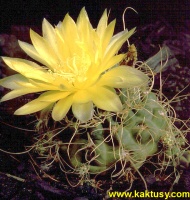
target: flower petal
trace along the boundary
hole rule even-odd
[[[47,82],[53,82],[55,79],[51,74],[47,72],[48,71],[44,69],[37,64],[33,62],[23,59],[16,58],[2,57],[4,62],[12,69],[16,71],[24,76],[28,78],[31,78]]]
[[[85,44],[90,44],[94,43],[92,41],[92,35],[93,29],[88,17],[88,15],[85,9],[86,8],[82,8],[82,9],[77,19],[77,23],[78,33],[81,40],[83,43],[85,40]]]
[[[134,27],[131,31],[125,30],[119,33],[112,37],[112,38],[107,48],[104,56],[105,58],[105,60],[109,60],[114,54],[116,54],[121,47],[134,32],[135,30],[135,29]]]
[[[79,40],[78,32],[76,24],[72,18],[67,14],[64,19],[62,23],[62,37],[63,37],[66,44],[66,46],[67,46],[71,49],[72,49],[73,52],[75,52],[77,47],[76,42],[78,40]]]
[[[113,20],[107,27],[103,35],[102,40],[102,50],[104,53],[113,35],[116,22],[116,20]]]
[[[53,66],[55,66],[57,66],[58,62],[58,58],[53,50],[47,41],[42,37],[32,30],[30,30],[30,35],[32,42],[32,43],[34,46],[34,47],[39,54],[43,57],[43,59],[47,61],[49,65],[47,66],[52,66],[50,69],[53,70]]]
[[[54,107],[52,112],[52,116],[55,121],[59,121],[63,119],[66,115],[70,108],[73,102],[73,95],[71,95],[67,97],[58,101],[57,103]]]
[[[88,85],[92,85],[97,82],[100,77],[101,74],[107,70],[120,62],[125,56],[125,54],[121,54],[117,55],[113,57],[108,61],[110,62],[105,63],[103,62],[99,68],[98,70],[96,67],[92,68],[91,67],[87,73],[88,78],[89,76],[88,81]],[[93,73],[93,77],[92,75]]]
[[[60,62],[63,57],[62,53],[63,54],[66,54],[66,51],[60,51],[60,47],[62,44],[60,44],[60,37],[57,34],[56,28],[55,30],[52,25],[44,18],[42,25],[43,35],[43,37],[47,42],[50,48],[52,48],[54,52],[56,55],[54,59],[55,60],[57,60],[59,58],[60,60]],[[68,33],[66,40],[70,40],[69,37],[70,37],[71,33],[70,34],[70,35]],[[64,25],[64,31],[66,27]],[[64,44],[63,44],[64,46],[68,46]],[[64,43],[63,40],[61,43]],[[72,36],[71,39],[72,40],[73,40]],[[75,30],[70,31],[72,32]]]
[[[92,100],[97,107],[104,110],[109,111],[117,112],[122,110],[122,105],[120,100],[117,94],[110,89],[109,89],[105,87],[98,87],[94,86],[94,87],[89,88],[89,94],[90,92],[92,96]]]
[[[71,92],[55,91],[49,91],[47,92],[46,92],[39,96],[41,97],[37,98],[41,101],[51,102],[55,102],[61,99],[63,99],[67,97],[67,96],[71,94]]]
[[[55,37],[56,39],[55,35],[55,31],[52,25],[44,18],[42,23],[42,27],[43,37],[47,42],[48,40],[49,45],[50,44],[54,51],[56,51],[56,42]]]
[[[125,56],[125,54],[121,54],[111,57],[111,59],[106,63],[104,62],[102,63],[100,69],[101,67],[101,73],[104,72],[110,68],[114,67],[114,65],[118,64]]]
[[[82,122],[85,122],[91,119],[93,115],[94,112],[93,105],[92,101],[89,102],[81,104],[76,104],[75,102],[72,106],[72,111],[75,117]]]
[[[40,63],[41,63],[46,66],[49,67],[49,63],[37,52],[33,45],[26,43],[27,42],[18,41],[19,45],[26,54],[27,54],[32,58]]]
[[[0,102],[6,101],[12,99],[23,95],[32,93],[44,91],[43,90],[42,88],[19,88],[21,89],[17,89],[10,92],[3,96]]]
[[[55,30],[56,34],[57,48],[58,50],[57,51],[59,52],[57,56],[59,57],[60,61],[65,61],[70,55],[70,53],[68,45],[67,46],[66,42],[63,37],[62,29],[63,29],[61,25],[60,25],[56,27]]]
[[[6,77],[0,80],[0,85],[6,88],[10,89],[14,90],[12,89],[18,89],[22,87],[17,83],[19,82],[28,83],[28,79],[23,76],[24,75],[18,74],[13,75],[8,77]]]
[[[91,96],[87,90],[80,90],[76,92],[75,93],[73,98],[74,102],[74,103],[81,104],[86,103],[90,101],[91,101]]]
[[[101,39],[103,35],[105,30],[107,27],[108,16],[107,15],[107,10],[106,8],[100,20],[99,21],[97,28],[97,32],[100,37]]]
[[[25,88],[27,87],[31,88],[30,87],[32,88],[33,85],[33,88],[39,88],[42,90],[40,91],[51,90],[58,90],[59,86],[56,86],[56,85],[45,82],[40,81],[36,80],[28,79],[29,83],[28,84],[23,82],[22,84],[22,82],[18,82],[18,84]]]
[[[51,102],[42,102],[38,100],[40,99],[36,99],[26,104],[20,108],[16,110],[14,114],[17,115],[25,115],[37,112],[45,108],[51,104],[53,103]]]
[[[147,75],[140,71],[134,68],[126,66],[118,66],[120,67],[116,67],[110,70],[104,74],[102,76],[98,82],[97,85],[103,85],[112,87],[117,88],[123,88],[134,87],[143,85],[147,84],[148,80],[148,79]]]

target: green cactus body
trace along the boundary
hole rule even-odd
[[[87,129],[86,133],[80,134],[76,134],[67,148],[63,144],[65,150],[64,154],[69,154],[68,160],[71,167],[77,170],[86,165],[88,169],[88,173],[96,174],[99,173],[104,172],[122,163],[125,163],[125,167],[130,167],[137,171],[148,158],[152,156],[158,152],[158,144],[168,133],[169,125],[170,121],[164,108],[158,101],[156,94],[151,92],[142,99],[136,98],[136,102],[133,102],[133,106],[139,108],[137,109],[130,107],[130,108],[126,106],[126,112],[121,113],[117,116],[108,116],[104,122],[96,126],[91,129]],[[175,148],[169,149],[176,155]],[[83,136],[86,135],[86,138]]]

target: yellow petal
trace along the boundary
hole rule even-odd
[[[71,92],[67,92],[53,91],[49,91],[47,92],[46,92],[39,96],[41,97],[37,98],[41,101],[51,102],[55,102],[66,97],[71,94]]]
[[[125,54],[121,54],[111,57],[111,59],[107,61],[107,63],[104,62],[102,63],[100,69],[101,67],[101,73],[104,72],[110,68],[115,67],[113,66],[117,64],[121,61],[121,59],[122,61],[125,56]]]
[[[134,32],[135,30],[135,29],[134,27],[131,31],[125,30],[119,33],[112,37],[112,38],[107,48],[104,56],[106,60],[108,60],[115,54],[116,54],[121,47]]]
[[[52,116],[55,121],[59,121],[63,119],[65,117],[69,110],[73,102],[73,95],[71,95],[63,99],[58,101],[54,107],[52,112]]]
[[[59,59],[63,62],[69,57],[71,56],[70,51],[68,45],[67,45],[65,40],[64,40],[61,27],[56,27],[55,30],[56,33],[57,47],[59,53],[58,54]]]
[[[74,104],[75,103],[80,104],[89,102],[90,100],[91,102],[91,97],[88,91],[86,90],[80,90],[76,92],[75,93],[73,97]]]
[[[76,46],[76,41],[79,39],[78,32],[76,25],[73,19],[67,14],[64,19],[62,25],[63,29],[62,30],[62,35],[64,39],[65,42],[74,53],[76,50],[77,44]]]
[[[108,16],[107,15],[107,10],[106,8],[98,24],[97,28],[97,32],[100,37],[101,39],[103,35],[105,30],[107,27]]]
[[[104,61],[98,69],[95,67],[90,68],[88,72],[87,71],[87,76],[89,77],[88,81],[88,85],[92,85],[97,82],[97,81],[100,77],[100,75],[108,69],[119,63],[125,56],[125,54],[121,54],[117,55],[113,57],[106,63],[105,64]],[[93,73],[93,77],[92,75]]]
[[[23,95],[33,93],[44,91],[44,89],[40,88],[33,88],[35,89],[27,88],[20,88],[22,89],[17,89],[12,91],[8,93],[2,97],[1,102],[9,100]]]
[[[82,122],[86,122],[92,118],[94,112],[93,105],[92,101],[89,102],[80,104],[76,104],[76,103],[72,105],[72,111],[75,117]]]
[[[55,49],[54,47],[56,43],[55,36],[55,32],[53,26],[44,18],[42,23],[42,27],[43,37],[46,41],[48,41],[55,51],[56,47]]]
[[[50,67],[48,62],[41,56],[39,54],[33,46],[33,45],[26,43],[27,42],[18,41],[19,45],[22,49],[27,54],[32,58],[42,64],[48,67]]]
[[[24,88],[28,87],[31,88],[39,88],[42,90],[40,91],[51,90],[58,90],[59,88],[59,87],[51,83],[52,84],[36,80],[28,79],[29,83],[23,83],[25,82],[21,83],[23,82],[18,82],[18,84]]]
[[[61,58],[63,57],[59,54],[64,54],[64,52],[60,52],[58,46],[61,45],[57,43],[59,43],[59,40],[57,36],[57,33],[52,25],[44,18],[42,25],[43,38],[45,39],[48,44],[49,48],[53,49],[54,54],[56,54],[56,57],[55,55],[51,55],[54,56],[54,61],[58,60],[58,57]]]
[[[116,20],[113,20],[107,27],[103,35],[102,40],[102,49],[103,53],[104,53],[113,35],[115,26]]]
[[[91,39],[92,35],[91,34],[93,31],[93,29],[90,23],[87,12],[86,12],[85,8],[83,8],[80,13],[77,19],[77,27],[79,36],[82,42],[85,41],[85,43],[90,44],[92,43]]]
[[[78,28],[81,29],[89,26],[90,22],[89,21],[88,15],[85,9],[85,8],[84,6],[81,10],[77,19],[77,23],[76,23]]]
[[[21,88],[20,84],[17,83],[19,82],[28,83],[28,79],[23,76],[24,75],[18,74],[13,75],[8,77],[6,77],[0,80],[0,85],[6,88],[13,90],[13,89],[17,89]]]
[[[120,100],[118,96],[111,90],[105,87],[91,87],[93,88],[89,88],[89,94],[90,92],[92,96],[92,100],[97,107],[104,110],[109,111],[117,112],[122,110],[122,105]]]
[[[116,67],[103,74],[101,78],[98,82],[97,85],[103,85],[112,87],[117,88],[123,88],[134,87],[143,85],[147,84],[148,80],[148,77],[142,72],[134,68],[126,66],[118,66],[120,67]]]
[[[53,82],[54,80],[54,79],[51,74],[48,73],[47,70],[44,69],[35,63],[24,59],[14,58],[2,57],[5,63],[12,69],[16,71],[24,76],[28,78],[31,78],[47,82]]]
[[[53,70],[53,66],[54,67],[58,65],[58,58],[52,48],[47,42],[44,38],[39,35],[32,30],[30,30],[30,35],[32,42],[32,43],[34,46],[36,50],[43,58],[43,59],[47,61],[49,65],[47,66],[51,66],[51,68],[49,68]]]
[[[53,103],[49,102],[42,102],[37,99],[34,100],[26,104],[20,108],[16,110],[14,114],[17,115],[25,115],[37,112],[45,108],[51,104]]]

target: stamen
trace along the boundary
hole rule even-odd
[[[91,64],[91,60],[89,55],[83,52],[82,55],[73,54],[73,57],[67,58],[65,62],[60,62],[56,68],[53,69],[55,69],[54,71],[48,70],[48,72],[52,74],[54,76],[60,76],[65,79],[70,83],[74,84],[76,82],[74,81],[83,82],[87,80],[87,78],[86,74]]]

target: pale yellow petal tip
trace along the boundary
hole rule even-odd
[[[5,63],[9,61],[11,58],[4,56],[1,57],[2,59]]]
[[[18,43],[20,47],[24,44],[24,42],[20,40],[18,40]]]
[[[136,27],[132,28],[130,31],[129,29],[127,36],[128,34],[128,38],[132,36],[136,31]]]
[[[136,31],[136,27],[133,28],[129,31],[134,32]]]
[[[12,60],[13,62],[16,58],[7,57],[3,56],[2,59],[6,65],[10,67],[11,69],[12,64]]]
[[[85,6],[81,9],[80,13],[83,12],[87,13],[86,12],[86,10]]]
[[[20,112],[20,109],[17,109],[14,113],[14,115],[21,115],[25,115],[21,113],[23,112]]]
[[[0,100],[0,104],[1,103],[5,101],[7,100],[4,100],[2,97]]]
[[[8,94],[9,94],[9,93],[5,95],[0,99],[0,103],[13,99],[14,98],[10,98]]]
[[[88,19],[88,15],[86,10],[84,6],[81,10],[77,19],[77,23],[82,19],[80,18],[84,18],[84,16],[87,20]]]
[[[87,122],[88,120],[92,119],[94,112],[93,106],[93,102],[91,101],[86,103],[80,104],[73,104],[72,107],[72,111],[74,115],[77,119],[83,123]]]
[[[45,26],[52,27],[52,26],[46,18],[44,18],[42,22],[42,27]]]
[[[34,30],[30,29],[30,37],[32,41],[32,38],[38,35],[39,36]]]
[[[71,18],[69,14],[70,13],[67,13],[64,18],[63,21],[63,22],[69,20],[67,19]]]
[[[45,18],[43,18],[42,24],[45,23],[49,23],[47,19]]]
[[[17,109],[14,113],[14,115],[27,115],[33,113],[31,112],[27,112],[26,105],[25,103],[25,105]],[[22,108],[25,107],[25,109]]]
[[[29,33],[30,31],[30,35],[34,33],[34,32],[30,27]]]

